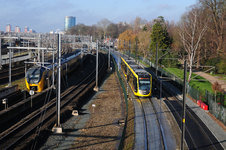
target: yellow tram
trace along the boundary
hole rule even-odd
[[[121,69],[132,90],[134,95],[140,97],[150,97],[152,94],[152,75],[138,65],[132,60],[127,58],[128,57],[121,57]]]

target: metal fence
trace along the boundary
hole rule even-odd
[[[120,140],[120,144],[119,145],[118,150],[122,150],[124,146],[124,144],[126,133],[127,123],[128,111],[128,107],[127,94],[125,86],[120,75],[119,70],[118,72],[118,67],[113,57],[111,56],[114,63],[115,69],[117,71],[117,75],[121,85],[123,92],[126,105],[126,110],[125,123],[123,129],[122,136]]]

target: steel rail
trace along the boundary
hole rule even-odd
[[[190,112],[191,110],[186,109],[186,114],[189,115],[196,124],[206,138],[210,142],[212,147],[216,150],[217,150],[216,146],[214,144],[211,139],[204,130],[197,119],[193,116],[191,112]],[[193,143],[197,150],[198,149],[199,149],[196,143],[195,142],[194,138],[192,137],[191,133],[188,129],[187,126],[185,127],[187,132],[189,135],[189,136]],[[181,122],[182,120],[181,115],[178,113],[174,107],[169,101],[166,97],[168,96],[165,96],[166,102],[173,108],[177,115]],[[170,93],[167,89],[163,87],[166,92],[167,90],[167,93],[171,95],[182,108],[183,103],[182,105],[182,103],[179,99]],[[198,116],[197,117],[201,120]],[[164,93],[163,94],[164,96]]]
[[[153,108],[153,109],[156,115],[157,119],[160,129],[161,134],[164,147],[165,150],[167,150],[168,149],[166,143],[166,139],[164,134],[164,130],[161,124],[160,120],[161,118],[156,114],[158,114],[157,110],[152,101],[150,97],[149,100],[152,104]]]
[[[173,106],[167,99],[168,98],[164,97],[165,100],[167,100],[167,102],[175,112],[177,115],[177,116],[180,120],[181,123],[182,121],[182,120],[181,116]],[[192,136],[191,135],[190,131],[188,129],[186,125],[185,128],[192,142],[196,149],[198,149],[198,148]],[[176,119],[175,118],[175,120],[176,120]]]
[[[138,98],[141,104],[142,110],[142,116],[145,128],[144,126],[145,129],[144,132],[146,138],[145,141],[145,149],[148,149],[149,148],[149,144],[147,143],[149,143],[148,138],[148,133],[147,122],[146,118],[143,104],[140,98]]]

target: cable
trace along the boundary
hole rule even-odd
[[[49,103],[50,97],[52,92],[52,88],[49,90],[48,90],[45,98],[44,105],[45,106],[43,111],[42,111],[40,115],[39,122],[41,122],[39,126],[38,125],[35,133],[36,136],[37,133],[37,138],[35,137],[35,141],[34,139],[33,143],[31,147],[31,150],[35,149],[37,143],[41,128],[43,123],[44,117],[46,113],[47,104]],[[50,83],[49,85],[49,79],[48,82],[48,89],[49,87]]]

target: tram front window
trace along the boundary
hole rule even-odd
[[[143,78],[139,79],[139,90],[148,90],[149,92],[150,88],[150,79],[148,78]]]
[[[27,71],[26,76],[28,83],[38,83],[41,79],[41,73],[40,69],[31,69]]]

